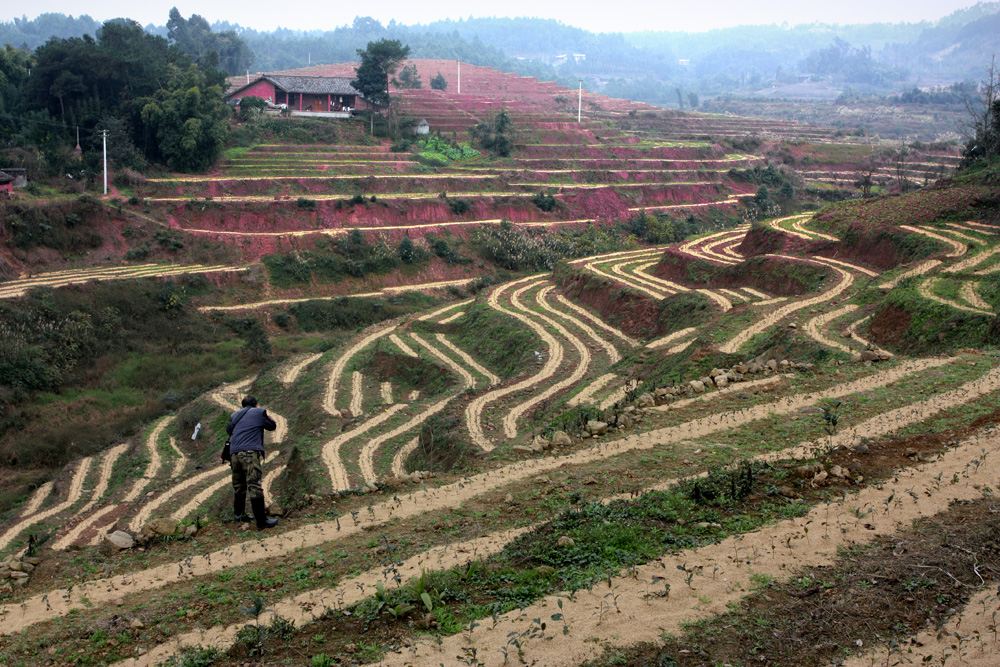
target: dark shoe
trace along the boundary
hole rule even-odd
[[[238,523],[250,523],[254,521],[254,520],[250,515],[246,514],[242,514],[238,515],[234,515],[233,522]]]
[[[244,493],[234,494],[234,501],[233,505],[234,519],[235,522],[250,521],[250,519],[246,512],[246,494]]]
[[[256,524],[258,530],[275,527],[278,523],[278,519],[269,519],[266,512],[265,501],[263,497],[259,498],[251,498],[251,504]]]

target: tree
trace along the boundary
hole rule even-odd
[[[214,33],[206,19],[196,14],[185,20],[175,6],[170,10],[167,24],[168,38],[183,53],[200,64],[219,68],[231,75],[242,73],[249,65],[253,58],[253,54],[241,37],[231,30],[218,33]]]
[[[479,124],[469,129],[470,135],[485,149],[500,157],[509,157],[514,142],[510,135],[513,125],[509,114],[506,109],[503,109],[487,122]]]
[[[431,89],[438,90],[442,90],[442,91],[447,89],[447,81],[440,71],[430,80],[430,85]]]
[[[366,48],[357,50],[361,62],[355,71],[356,77],[351,83],[370,103],[382,107],[387,107],[390,99],[388,87],[390,77],[394,75],[404,60],[409,56],[410,50],[409,46],[403,46],[399,40],[380,39],[380,40],[368,43]]]
[[[166,86],[144,100],[141,109],[142,121],[155,138],[158,155],[173,169],[186,172],[206,170],[219,156],[229,131],[228,119],[230,112],[222,100],[223,91],[220,86],[211,84],[205,72],[192,63],[186,70],[171,65],[171,76]]]
[[[963,131],[966,139],[966,143],[963,154],[967,163],[980,159],[991,159],[1000,155],[1000,68],[993,55],[989,66],[985,69],[986,79],[982,81],[975,95],[962,94],[967,117],[963,124]]]
[[[402,68],[399,75],[393,82],[397,87],[405,89],[422,89],[423,83],[415,65],[409,65]]]

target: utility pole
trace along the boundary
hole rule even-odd
[[[102,141],[103,145],[103,163],[104,167],[103,182],[103,190],[105,196],[108,192],[108,180],[107,157],[107,140],[108,130],[101,130]]]
[[[582,113],[582,80],[583,79],[579,80],[578,101],[578,123],[582,122],[581,121]]]
[[[457,93],[461,95],[461,60],[460,57],[457,61],[458,69],[458,78]]]

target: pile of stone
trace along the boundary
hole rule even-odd
[[[758,359],[748,363],[739,363],[728,369],[715,368],[706,376],[676,386],[657,388],[651,397],[656,404],[661,404],[682,396],[703,394],[713,388],[722,389],[732,384],[747,381],[752,376],[760,375],[765,376],[786,372],[790,370],[810,370],[815,366],[809,362],[797,363],[784,359],[780,361],[772,358],[767,360]],[[640,397],[636,405],[641,405],[642,397]]]
[[[889,360],[892,355],[888,351],[877,349],[863,350],[861,353],[852,355],[852,361],[856,363],[860,362],[869,365],[872,363]]]
[[[565,432],[560,430],[553,433],[551,440],[541,435],[535,436],[529,445],[518,445],[513,447],[512,450],[528,453],[541,453],[556,448],[571,445],[574,440]],[[590,424],[599,425],[603,425],[603,429],[602,433],[607,431],[607,425],[602,422],[590,422]],[[590,437],[588,434],[583,437]]]
[[[404,474],[397,478],[399,481],[405,483],[413,483],[415,484],[436,477],[436,473],[429,471],[415,471],[408,474]]]
[[[19,557],[13,554],[8,556],[2,561],[0,561],[0,583],[0,591],[9,592],[15,587],[22,587],[27,585],[30,580],[31,574],[41,561],[38,557],[26,556]]]

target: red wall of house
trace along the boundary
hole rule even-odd
[[[269,99],[273,102],[275,101],[275,88],[273,84],[265,80],[261,80],[253,84],[253,85],[238,92],[234,97],[258,97],[266,100]]]
[[[13,180],[11,182],[0,184],[0,192],[4,192],[8,193],[13,194]]]

